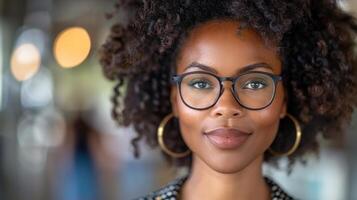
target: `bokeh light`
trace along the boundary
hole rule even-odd
[[[41,66],[40,70],[29,80],[24,81],[21,86],[21,103],[24,108],[39,108],[47,106],[51,104],[53,100],[53,92],[54,88],[53,83],[53,79],[51,74],[47,67]]]
[[[91,42],[90,37],[87,31],[80,27],[73,27],[65,30],[59,34],[55,41],[54,48],[54,54],[55,58],[59,65],[65,68],[69,68],[77,66],[83,62],[88,56],[90,51],[91,46]]]
[[[11,60],[11,71],[14,77],[19,81],[23,81],[28,79],[32,77],[38,70],[40,66],[41,62],[41,58],[39,50],[36,46],[30,43],[24,43],[16,48],[12,55]]]
[[[46,42],[47,44],[48,38],[47,33],[46,33],[42,30],[41,29],[23,26],[21,29],[21,33],[18,37],[16,41],[16,45],[14,46],[19,46],[22,44],[33,44],[39,50],[41,57],[45,56],[47,55],[44,55],[46,47]]]

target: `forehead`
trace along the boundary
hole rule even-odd
[[[258,33],[251,29],[243,29],[238,33],[239,22],[231,20],[214,20],[199,25],[192,30],[184,42],[177,60],[177,72],[179,73],[183,72],[186,67],[192,63],[196,62],[210,66],[218,71],[219,74],[224,75],[232,75],[234,72],[247,65],[264,62],[270,65],[277,74],[281,72],[281,63],[276,51],[275,47],[267,45],[263,40]]]

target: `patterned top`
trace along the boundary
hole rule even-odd
[[[178,200],[179,198],[180,189],[181,189],[187,177],[183,177],[175,180],[169,183],[169,184],[162,188],[154,192],[153,192],[146,196],[136,199],[137,200]],[[265,178],[265,179],[267,183],[270,187],[271,193],[271,200],[293,200],[295,199],[286,193],[284,191],[281,187],[272,180],[266,177]]]

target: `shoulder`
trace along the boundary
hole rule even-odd
[[[285,192],[283,188],[279,186],[276,182],[271,179],[272,178],[265,177],[265,179],[270,188],[271,192],[271,199],[274,200],[292,200],[296,199],[294,198],[290,195]]]
[[[177,200],[182,186],[187,177],[181,177],[183,178],[179,178],[172,181],[158,190],[154,191],[147,195],[136,199],[137,200]]]
[[[179,199],[180,190],[181,190],[183,184],[187,178],[188,177],[182,177],[184,178],[179,178],[169,183],[165,186],[160,189],[149,194],[145,196],[135,199],[136,200],[175,200]],[[269,186],[271,191],[271,199],[274,200],[294,200],[295,198],[285,192],[284,189],[279,186],[276,182],[271,179],[267,177],[265,177],[265,179]]]

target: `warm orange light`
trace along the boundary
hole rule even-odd
[[[74,67],[82,63],[87,57],[90,51],[91,45],[90,37],[88,33],[85,29],[78,27],[72,27],[74,28],[69,28],[65,30],[59,34],[55,41],[54,48],[54,54],[55,58],[61,67],[68,68]]]
[[[11,71],[13,75],[17,80],[22,81],[26,80],[32,77],[39,69],[41,62],[41,58],[40,53],[38,49],[35,45],[29,43],[25,43],[16,48],[12,55],[11,60]]]

